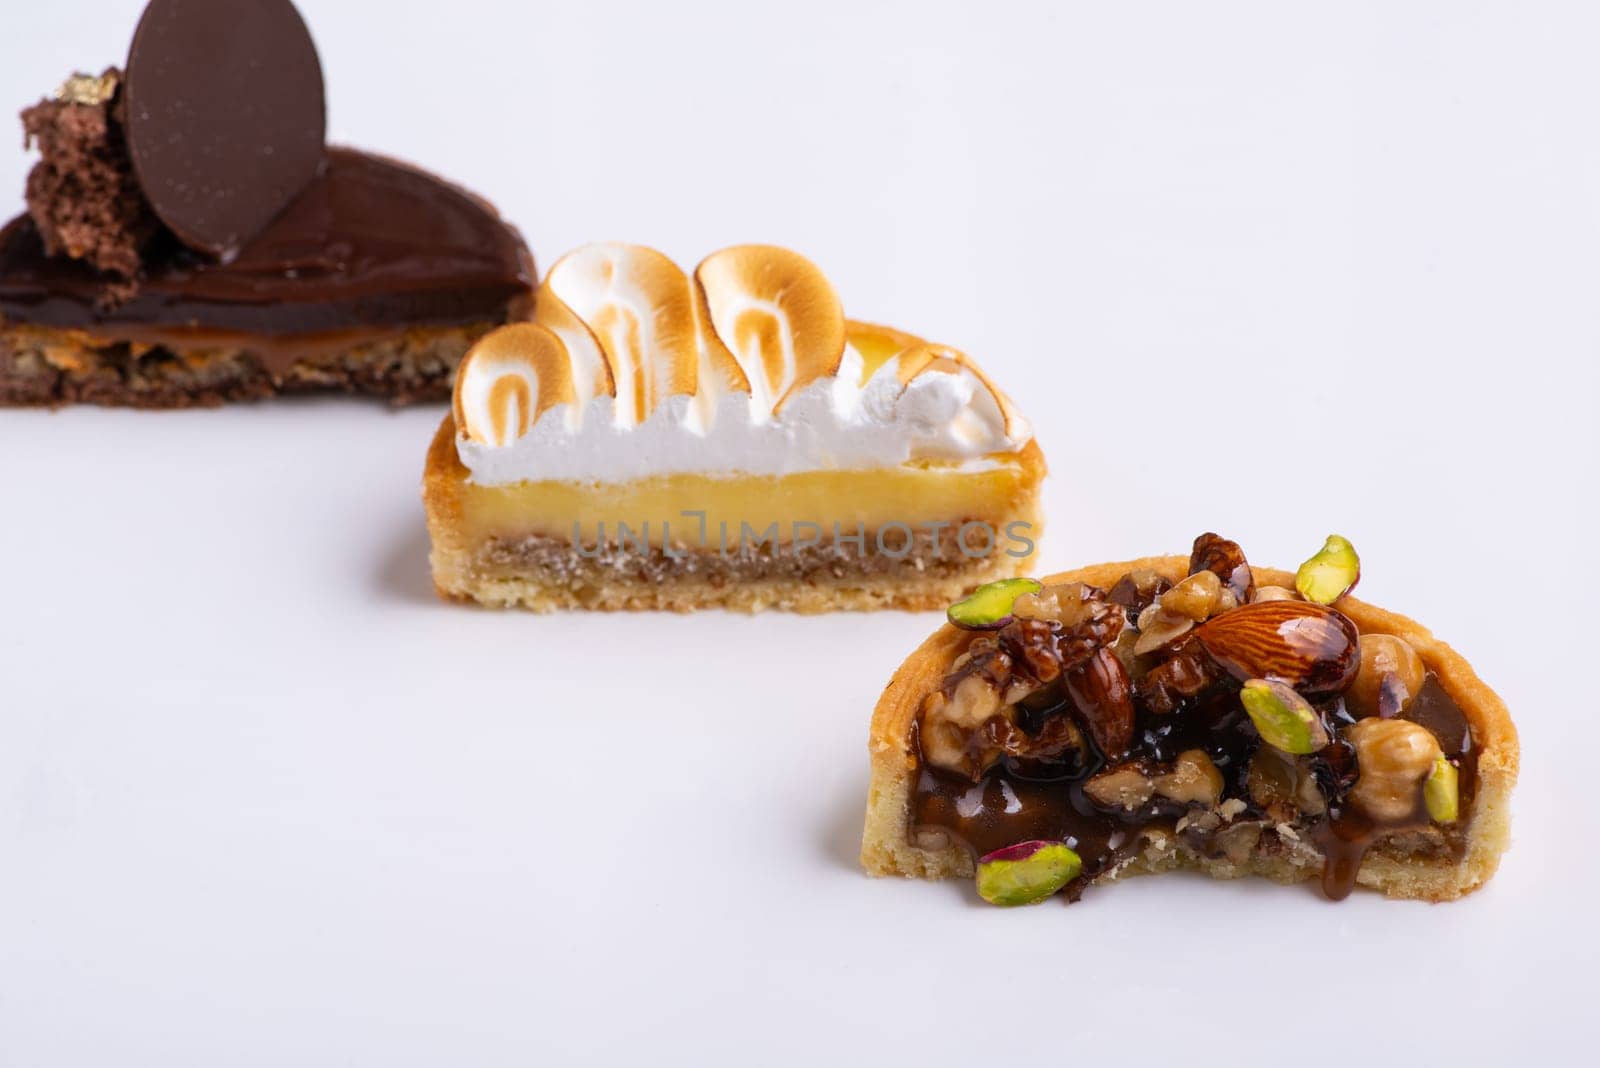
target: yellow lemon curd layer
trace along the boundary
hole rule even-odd
[[[610,484],[545,481],[486,487],[466,482],[459,489],[462,524],[471,538],[546,536],[617,542],[623,524],[628,529],[622,536],[635,539],[647,530],[653,544],[660,544],[667,531],[674,543],[712,546],[734,544],[744,530],[761,536],[775,525],[774,539],[781,544],[822,533],[872,531],[897,522],[915,530],[928,524],[978,520],[996,523],[1017,515],[1032,493],[1034,481],[1021,463],[1012,462],[980,470],[907,466],[877,469],[803,472],[781,476],[715,477],[683,474]]]
[[[910,464],[882,468],[804,472],[780,476],[722,476],[683,474],[613,483],[538,481],[492,486],[474,484],[456,452],[454,420],[445,417],[428,452],[423,493],[435,542],[464,550],[488,540],[544,536],[595,544],[604,523],[605,541],[617,543],[620,523],[628,526],[627,540],[636,544],[648,522],[650,545],[660,547],[667,523],[673,544],[710,548],[738,544],[743,527],[757,540],[776,523],[776,543],[814,542],[819,535],[831,542],[835,526],[845,535],[903,524],[919,534],[932,524],[980,521],[991,525],[997,543],[1005,541],[1006,525],[1016,520],[1038,523],[1038,492],[1046,467],[1035,441],[1016,453],[993,456],[983,468]],[[1022,536],[1035,537],[1041,532],[1029,528]],[[975,546],[984,540],[975,533],[970,542]]]

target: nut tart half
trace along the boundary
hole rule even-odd
[[[636,245],[594,244],[556,262],[537,292],[535,320],[490,332],[469,351],[457,376],[453,404],[428,453],[424,482],[435,585],[444,598],[534,609],[853,609],[942,607],[970,587],[1027,571],[1041,527],[1038,499],[1046,464],[1026,422],[1002,391],[964,354],[891,329],[847,320],[831,284],[817,267],[793,251],[760,244],[723,249],[687,272],[658,251]]]
[[[1205,533],[1191,554],[1096,565],[1052,577],[989,585],[950,607],[950,621],[905,660],[875,708],[870,739],[872,775],[861,861],[873,875],[976,877],[979,895],[999,905],[1033,903],[1058,894],[1075,901],[1087,886],[1133,874],[1191,868],[1224,879],[1257,874],[1284,883],[1315,879],[1333,900],[1361,885],[1393,897],[1448,901],[1490,879],[1508,842],[1509,800],[1518,771],[1518,738],[1504,704],[1460,655],[1416,622],[1348,596],[1360,573],[1355,549],[1336,535],[1295,573],[1251,567],[1236,543]]]

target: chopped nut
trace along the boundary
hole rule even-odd
[[[1042,585],[1036,580],[1029,578],[1011,578],[988,583],[978,587],[965,597],[949,606],[946,616],[954,626],[970,630],[989,630],[1001,628],[1011,621],[1013,605],[1022,594],[1038,592]]]
[[[1156,792],[1156,781],[1131,765],[1098,774],[1084,784],[1084,792],[1091,800],[1105,808],[1120,808],[1126,811],[1132,811],[1149,802]]]
[[[971,674],[960,681],[948,698],[942,693],[931,694],[924,706],[920,742],[924,759],[933,766],[970,775],[979,774],[1001,756],[998,751],[987,758],[982,754],[971,753],[973,739],[986,722],[1001,713],[1002,706],[999,689],[979,674]]]
[[[1399,714],[1419,692],[1426,676],[1426,670],[1419,656],[1409,643],[1396,636],[1380,634],[1362,634],[1359,639],[1359,666],[1356,676],[1345,692],[1346,705],[1354,716],[1362,718],[1384,714],[1391,716]],[[1391,697],[1384,701],[1384,684],[1391,676],[1394,681],[1390,685]]]
[[[1437,823],[1453,823],[1459,816],[1459,773],[1457,767],[1441,754],[1436,759],[1424,784],[1424,801],[1430,816]]]
[[[1147,655],[1177,640],[1196,626],[1196,620],[1185,616],[1167,614],[1156,601],[1139,616],[1139,636],[1133,651],[1138,655]]]
[[[1066,628],[1070,629],[1081,626],[1090,620],[1094,613],[1094,601],[1104,601],[1104,596],[1099,590],[1082,583],[1071,583],[1050,587],[1048,591],[1054,594],[1059,607],[1057,618]]]
[[[1185,698],[1195,697],[1205,692],[1223,677],[1218,669],[1199,643],[1191,637],[1183,639],[1165,654],[1166,659],[1143,675],[1138,682],[1138,692],[1148,709],[1161,715],[1173,712]]]
[[[1326,803],[1316,779],[1304,761],[1271,746],[1259,746],[1252,758],[1246,774],[1246,788],[1252,802],[1278,820],[1289,818],[1298,813],[1315,816],[1326,812]]]
[[[1248,822],[1224,829],[1218,833],[1214,841],[1215,846],[1220,849],[1227,860],[1236,865],[1244,864],[1249,858],[1257,845],[1263,828],[1259,822]]]
[[[1037,592],[1025,593],[1018,597],[1012,607],[1012,613],[1016,618],[1042,620],[1058,619],[1060,609],[1054,590],[1048,588]]]
[[[1014,664],[1042,683],[1050,683],[1060,676],[1063,666],[1057,646],[1057,634],[1052,621],[1037,619],[1016,619],[1006,625],[1000,632],[997,639],[1001,649],[1010,656]]]
[[[1195,630],[1196,639],[1219,665],[1241,682],[1255,678],[1281,681],[1308,695],[1329,694],[1344,690],[1359,668],[1358,630],[1353,622],[1338,610],[1304,601],[1256,602],[1210,619]]]
[[[1187,750],[1179,754],[1171,771],[1155,780],[1155,790],[1165,798],[1184,803],[1199,803],[1209,806],[1215,805],[1220,798],[1224,785],[1222,776],[1209,756],[1201,750]]]
[[[1350,798],[1373,819],[1385,822],[1405,821],[1416,812],[1419,787],[1442,753],[1438,742],[1426,728],[1406,720],[1370,718],[1361,720],[1347,729],[1346,737],[1355,746],[1360,776],[1350,791]]]
[[[1238,608],[1240,603],[1236,594],[1230,588],[1222,587],[1219,591],[1218,599],[1209,615],[1217,615]]]
[[[1194,622],[1202,622],[1213,613],[1223,588],[1220,580],[1212,571],[1204,570],[1190,575],[1159,597],[1162,614],[1185,617]]]
[[[1301,600],[1298,591],[1285,587],[1272,585],[1257,587],[1252,603],[1286,600]]]
[[[1249,602],[1254,589],[1253,573],[1241,548],[1237,543],[1208,532],[1197,538],[1193,544],[1189,566],[1190,575],[1202,570],[1211,571],[1232,590],[1241,604]]]
[[[1064,669],[1068,670],[1086,663],[1098,650],[1113,645],[1126,626],[1127,618],[1124,608],[1109,601],[1102,591],[1081,583],[1059,588],[1058,599],[1062,606],[1062,632],[1057,643]]]
[[[1161,594],[1171,587],[1172,583],[1153,569],[1135,569],[1124,576],[1113,586],[1108,595],[1109,601],[1124,608],[1134,618]]]
[[[1112,759],[1119,757],[1132,741],[1135,724],[1135,711],[1132,699],[1132,688],[1120,662],[1111,649],[1101,648],[1083,665],[1065,675],[1065,686],[1077,721],[1103,755]]]
[[[1321,549],[1301,565],[1296,574],[1295,587],[1307,600],[1323,604],[1333,604],[1355,587],[1360,577],[1360,561],[1355,549],[1348,540],[1338,535],[1329,535]]]
[[[1253,679],[1246,682],[1240,692],[1241,702],[1264,742],[1287,753],[1306,754],[1315,752],[1328,744],[1329,734],[1320,716],[1305,698],[1284,683],[1268,679]]]
[[[997,905],[1012,906],[1031,904],[1044,900],[1057,892],[1081,872],[1082,862],[1078,854],[1062,842],[1032,841],[1000,849],[979,859],[976,873],[977,889],[983,899]]]

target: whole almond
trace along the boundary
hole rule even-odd
[[[1253,602],[1211,619],[1195,629],[1194,635],[1214,661],[1240,681],[1256,678],[1280,681],[1305,694],[1335,693],[1347,687],[1360,665],[1358,630],[1353,622],[1336,609],[1310,602],[1278,600]]]

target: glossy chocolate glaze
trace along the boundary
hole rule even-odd
[[[944,832],[978,856],[1028,840],[1064,841],[1080,854],[1083,873],[1067,890],[1069,898],[1136,851],[1143,831],[1159,827],[1171,831],[1186,807],[1159,799],[1133,811],[1104,811],[1084,796],[1083,783],[1106,767],[1104,758],[1090,745],[1058,762],[1004,760],[975,783],[963,776],[923,765],[912,801],[913,834],[918,837],[933,829]],[[1209,755],[1224,779],[1223,797],[1244,799],[1248,807],[1233,821],[1237,823],[1266,816],[1250,799],[1244,780],[1251,757],[1261,742],[1240,703],[1234,688],[1169,714],[1141,709],[1130,760],[1151,766],[1170,763],[1185,749],[1201,749]],[[1323,879],[1324,892],[1335,901],[1349,894],[1366,851],[1385,835],[1427,824],[1419,790],[1415,820],[1380,827],[1336,801],[1308,830],[1327,858]],[[1432,730],[1446,755],[1460,764],[1462,812],[1467,812],[1475,783],[1476,759],[1467,720],[1432,674],[1402,715]],[[1047,717],[1061,713],[1063,705],[1036,701],[1033,708],[1020,708],[1019,725],[1033,734]],[[1339,697],[1317,703],[1327,720],[1336,726],[1352,722]]]
[[[169,240],[148,253],[134,292],[116,304],[106,303],[108,277],[68,259],[47,257],[29,217],[19,217],[0,231],[0,317],[25,324],[81,330],[101,339],[178,347],[240,345],[256,351],[272,370],[281,370],[304,353],[305,343],[345,342],[409,327],[463,325],[514,317],[531,295],[533,262],[518,236],[485,202],[431,174],[375,155],[338,147],[329,151],[325,170],[229,263],[218,263]]]

